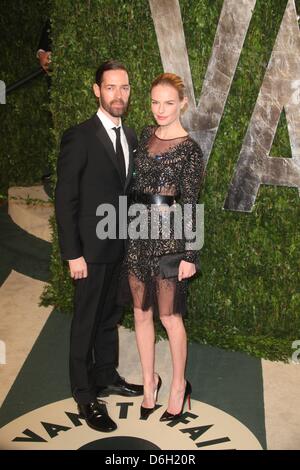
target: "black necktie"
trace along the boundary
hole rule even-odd
[[[116,132],[116,155],[120,171],[121,175],[121,176],[125,182],[126,177],[126,173],[125,160],[123,150],[121,143],[120,135],[121,127],[116,128],[116,127],[112,129]]]

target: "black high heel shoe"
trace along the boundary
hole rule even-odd
[[[170,413],[166,410],[163,414],[160,419],[160,421],[172,421],[177,419],[182,415],[186,401],[187,399],[188,401],[188,406],[191,411],[191,407],[190,396],[192,392],[192,388],[190,383],[186,380],[186,385],[185,390],[182,407],[180,412],[176,414],[172,414]]]
[[[158,383],[156,388],[154,392],[154,400],[155,404],[154,407],[150,408],[146,408],[141,405],[140,410],[140,419],[143,420],[147,420],[147,419],[153,412],[156,408],[156,403],[158,396],[159,391],[161,387],[162,383],[161,377],[158,374]]]

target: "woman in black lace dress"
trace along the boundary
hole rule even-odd
[[[148,126],[143,130],[135,161],[135,175],[131,189],[132,203],[142,203],[147,209],[147,222],[149,230],[144,238],[130,238],[130,223],[128,246],[124,264],[123,279],[128,280],[130,294],[134,309],[136,338],[142,366],[144,386],[144,397],[141,408],[141,419],[146,419],[154,410],[158,392],[161,385],[161,380],[158,374],[154,372],[155,342],[153,315],[158,315],[168,334],[173,366],[173,377],[168,406],[160,420],[173,420],[182,413],[186,398],[191,394],[191,386],[185,379],[185,370],[187,351],[187,339],[182,316],[186,314],[186,300],[188,279],[196,273],[196,265],[197,251],[188,246],[186,236],[179,238],[174,235],[175,228],[172,213],[179,203],[182,208],[188,203],[192,209],[186,225],[186,229],[195,230],[196,220],[196,205],[204,173],[203,155],[199,146],[188,134],[180,122],[180,115],[187,105],[183,82],[177,75],[167,73],[156,77],[151,88],[151,108],[158,126]],[[162,272],[161,261],[163,256],[173,254],[176,258],[176,253],[184,253],[175,277],[166,277]],[[162,221],[167,218],[171,220],[171,229]],[[154,222],[151,213],[156,211],[159,215]],[[124,295],[124,288],[121,288],[121,295]],[[183,229],[183,235],[189,232]],[[154,231],[160,235],[153,236]]]

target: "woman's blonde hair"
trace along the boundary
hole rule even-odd
[[[183,81],[181,77],[175,74],[171,73],[162,73],[155,78],[152,83],[151,86],[150,93],[154,87],[158,85],[169,85],[171,86],[177,90],[180,101],[182,101],[186,95],[185,90],[185,86]]]

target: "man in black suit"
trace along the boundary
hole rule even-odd
[[[37,57],[39,60],[41,66],[44,70],[47,74],[48,73],[49,63],[50,65],[51,59],[51,53],[52,47],[51,43],[50,30],[51,26],[50,23],[50,19],[47,19],[43,27],[43,28],[39,41],[37,53]],[[50,80],[48,83],[49,87],[50,85]]]
[[[49,72],[49,66],[51,62],[52,41],[51,40],[50,32],[51,26],[49,17],[44,24],[40,37],[36,55],[39,61],[40,65],[43,69],[46,75],[48,90],[48,94],[50,93],[51,79]],[[51,168],[49,163],[47,162],[44,169],[42,179],[45,191],[50,198],[52,194],[51,175]],[[51,116],[48,117],[51,119]]]
[[[116,61],[107,61],[100,66],[96,73],[96,82],[93,87],[100,106],[97,113],[86,121],[66,131],[63,135],[58,163],[58,176],[55,203],[59,240],[62,258],[69,261],[70,272],[75,284],[74,313],[71,330],[70,353],[70,376],[72,393],[77,403],[80,415],[85,418],[88,425],[94,429],[107,432],[116,429],[116,425],[108,415],[105,406],[97,401],[97,396],[102,396],[112,393],[128,396],[136,396],[144,394],[142,385],[128,384],[118,373],[116,369],[118,362],[118,336],[117,325],[120,320],[122,311],[115,304],[118,278],[125,247],[125,240],[118,238],[119,229],[118,222],[116,227],[116,238],[99,239],[95,229],[100,219],[95,213],[101,204],[111,204],[119,221],[119,196],[125,196],[133,170],[133,154],[137,145],[137,139],[134,131],[122,124],[121,117],[127,110],[130,92],[128,74],[124,65]]]

